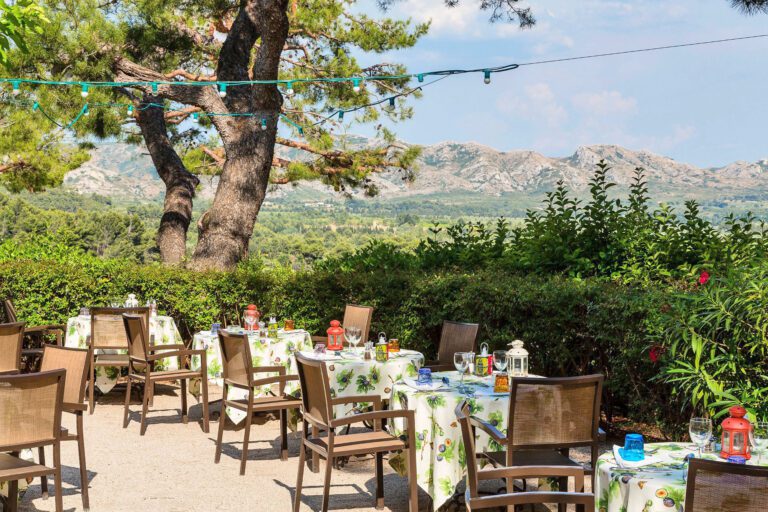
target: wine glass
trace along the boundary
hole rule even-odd
[[[506,351],[502,350],[498,350],[493,352],[493,357],[494,365],[495,369],[499,372],[504,372],[507,367],[507,356]]]
[[[350,326],[345,328],[345,337],[348,342],[352,347],[352,352],[356,354],[357,352],[357,344],[361,341],[362,337],[362,330],[358,327]]]
[[[702,457],[703,447],[710,441],[712,430],[712,421],[708,418],[695,417],[690,420],[689,427],[689,434],[693,442],[697,445],[700,459]]]
[[[249,332],[252,332],[255,325],[257,321],[255,316],[253,315],[245,314],[243,320],[246,325]]]
[[[456,352],[454,355],[454,365],[456,369],[461,375],[461,379],[460,384],[458,389],[460,393],[464,393],[466,389],[464,385],[464,376],[467,371],[469,367],[468,361],[466,358],[467,353],[461,352]]]
[[[753,424],[750,434],[750,441],[753,446],[753,450],[758,454],[757,464],[761,465],[762,454],[768,449],[768,422],[757,422]]]

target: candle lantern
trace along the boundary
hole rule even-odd
[[[339,351],[343,350],[343,344],[344,330],[338,320],[332,320],[330,323],[331,326],[327,329],[328,341],[326,345],[327,350],[335,351]]]
[[[250,303],[247,307],[243,315],[244,322],[247,330],[252,331],[258,323],[260,319],[260,313],[258,310],[256,305]]]
[[[752,426],[748,420],[744,418],[747,412],[745,408],[739,405],[729,408],[729,413],[730,417],[724,420],[721,425],[722,429],[722,441],[720,457],[727,459],[732,456],[740,456],[749,459],[751,458],[749,442],[749,436]]]
[[[509,344],[512,348],[507,351],[507,358],[509,377],[528,377],[528,372],[529,354],[523,347],[524,343],[520,340],[515,340]]]

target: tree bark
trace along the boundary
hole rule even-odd
[[[159,175],[166,187],[164,203],[164,211],[161,219],[157,237],[157,242],[163,263],[173,265],[177,265],[183,262],[186,254],[186,242],[188,229],[191,221],[193,201],[196,187],[199,183],[199,179],[187,170],[168,137],[163,108],[145,106],[151,103],[162,104],[162,99],[145,93],[140,107],[137,111],[137,123],[140,129],[153,162]]]
[[[214,200],[211,207],[198,224],[199,236],[191,267],[202,270],[212,269],[229,270],[248,255],[248,245],[258,213],[265,197],[274,154],[279,114],[282,104],[282,98],[276,85],[259,85],[232,87],[224,101],[229,112],[261,112],[267,123],[267,130],[262,130],[259,117],[231,117],[217,116],[213,119],[222,141],[226,158]],[[262,40],[250,74],[253,80],[277,80],[281,53],[288,35],[287,0],[251,0],[243,4],[222,47],[217,70],[218,79],[224,81],[247,80],[251,51],[257,39]]]

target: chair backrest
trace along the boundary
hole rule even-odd
[[[765,512],[768,508],[768,467],[731,464],[731,463],[694,458],[690,460],[688,472],[685,506],[685,512],[716,512],[727,511],[750,512]]]
[[[143,315],[124,313],[122,315],[124,334],[127,340],[129,359],[131,362],[137,361],[146,363],[149,352],[149,347],[148,338]]]
[[[248,336],[244,334],[235,334],[220,330],[218,330],[222,363],[222,374],[224,381],[250,387],[253,380],[253,365]]]
[[[563,448],[592,445],[597,446],[603,375],[586,375],[588,376],[553,378],[512,378],[510,385],[510,407],[509,412],[510,424],[507,431],[509,451],[510,455],[517,448]]]
[[[441,364],[452,364],[453,360],[454,354],[458,352],[476,352],[479,324],[448,321],[444,320],[438,350],[438,362]]]
[[[0,372],[4,372],[19,371],[21,367],[21,353],[24,334],[25,323],[17,322],[15,323],[0,324]]]
[[[89,349],[83,349],[45,345],[44,347],[40,370],[44,372],[63,368],[66,372],[63,400],[65,405],[75,404],[80,405],[84,402],[86,383],[89,366]]]
[[[18,318],[16,310],[11,299],[5,299],[3,304],[5,312],[6,322],[10,323],[14,323],[18,322]]]
[[[17,451],[21,449],[50,444],[60,438],[61,414],[64,388],[65,370],[60,369],[52,371],[20,375],[0,376],[0,452]]]
[[[125,313],[142,315],[146,327],[148,328],[149,322],[149,308],[145,307],[138,308],[91,308],[91,347],[95,349],[122,349],[124,350],[128,348],[128,341],[122,315]]]
[[[324,429],[328,428],[333,420],[331,391],[329,379],[325,362],[305,357],[296,351],[295,356],[301,389],[303,408],[303,413],[305,420]]]
[[[347,328],[351,326],[360,328],[362,333],[362,337],[359,344],[362,346],[367,342],[369,338],[372,316],[374,308],[369,306],[349,305],[346,305],[344,317],[342,325]]]

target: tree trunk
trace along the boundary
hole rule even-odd
[[[162,104],[162,98],[150,95],[144,95],[141,106],[137,111],[137,123],[140,128],[148,150],[158,173],[166,187],[164,203],[164,211],[161,219],[157,237],[157,242],[163,263],[177,265],[183,262],[186,254],[187,231],[191,221],[193,200],[199,180],[196,176],[188,172],[168,137],[163,108],[145,106],[150,103]]]

